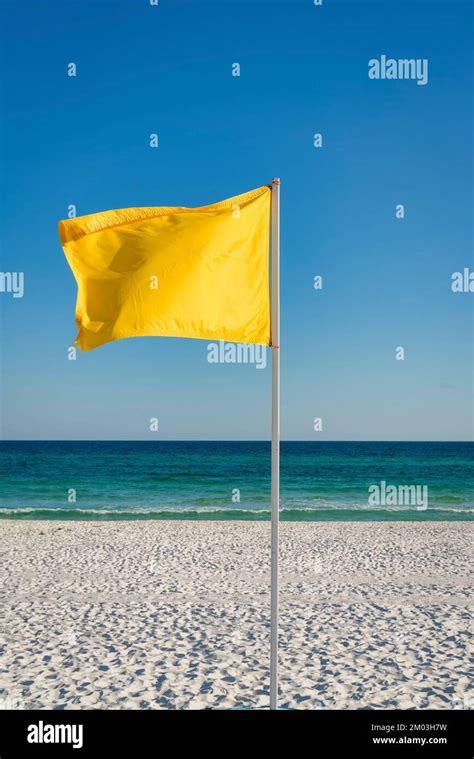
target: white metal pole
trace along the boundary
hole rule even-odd
[[[275,178],[272,182],[272,192],[271,237],[272,241],[271,256],[272,273],[271,278],[271,336],[272,358],[272,434],[271,457],[271,610],[270,653],[270,709],[278,709],[278,614],[279,574],[278,570],[279,552],[279,518],[280,450],[280,287],[279,283],[280,235],[280,179]]]

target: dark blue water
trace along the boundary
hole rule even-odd
[[[270,444],[265,442],[0,442],[1,465],[0,518],[96,519],[268,519],[270,499]],[[473,479],[474,444],[445,442],[283,442],[281,446],[281,519],[299,520],[350,520],[377,519],[456,520],[470,518],[474,505]],[[382,483],[393,486],[426,486],[428,490],[428,508],[398,496],[396,503],[369,504],[369,488]]]

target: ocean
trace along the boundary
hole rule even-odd
[[[270,519],[270,442],[172,442],[2,441],[0,445],[0,518],[117,520],[122,519],[232,519],[261,520]],[[315,520],[463,520],[471,518],[474,505],[473,474],[474,442],[281,442],[281,519],[294,521]],[[427,504],[421,497],[427,493]]]

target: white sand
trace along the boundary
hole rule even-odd
[[[266,707],[268,703],[269,597],[269,523],[231,522],[2,522],[0,528],[2,550],[3,632],[0,685],[0,705],[9,708],[195,708]],[[293,708],[466,708],[468,704],[468,579],[472,527],[466,523],[331,523],[282,523],[281,532],[280,705]]]

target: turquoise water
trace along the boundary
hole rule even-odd
[[[41,519],[268,519],[270,498],[270,443],[263,442],[27,442],[0,442],[0,518]],[[474,505],[473,478],[474,444],[443,442],[283,442],[281,446],[281,518],[291,520],[459,520],[470,518]],[[415,485],[428,487],[428,508],[422,511],[412,504],[368,505],[369,487],[383,482],[388,486]]]

